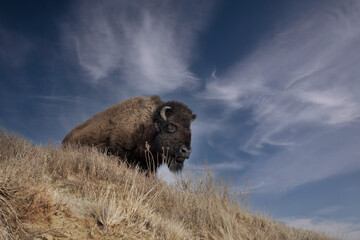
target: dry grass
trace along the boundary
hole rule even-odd
[[[291,228],[263,216],[254,216],[246,209],[244,201],[239,201],[240,197],[229,194],[229,185],[222,181],[215,181],[208,173],[198,180],[179,180],[176,186],[168,186],[153,175],[147,176],[136,169],[128,167],[115,158],[88,147],[76,147],[58,148],[50,144],[46,146],[37,146],[23,139],[2,130],[0,134],[0,239],[196,239],[331,239],[323,234]]]

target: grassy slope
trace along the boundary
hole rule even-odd
[[[241,206],[241,202],[230,196],[228,186],[219,181],[215,181],[208,175],[196,182],[186,181],[179,181],[177,186],[169,186],[153,176],[147,177],[123,164],[118,164],[117,159],[105,155],[92,148],[72,148],[60,149],[54,146],[37,146],[23,139],[0,130],[0,239],[151,239],[305,239],[332,239],[322,234],[291,228],[261,216],[255,216]]]

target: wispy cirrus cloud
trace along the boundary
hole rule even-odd
[[[80,66],[88,75],[90,83],[101,84],[110,83],[113,89],[115,86],[131,90],[136,90],[144,94],[166,93],[178,88],[191,87],[198,82],[198,78],[190,71],[189,66],[192,59],[192,50],[195,44],[197,33],[204,27],[211,4],[203,2],[194,3],[191,1],[181,2],[160,1],[108,1],[104,2],[90,1],[80,1],[74,11],[75,21],[64,24],[63,33],[70,47],[76,51],[77,60]]]
[[[157,174],[158,177],[163,180],[169,184],[175,184],[179,178],[185,181],[190,180],[198,180],[204,178],[209,173],[213,178],[217,178],[219,172],[226,172],[232,170],[240,170],[244,168],[245,164],[241,165],[237,162],[225,162],[212,164],[198,165],[190,160],[191,161],[186,163],[182,171],[178,173],[174,173],[169,170],[166,164],[162,164],[159,168]],[[230,190],[234,191],[239,191],[239,192],[244,190],[244,186],[238,186],[240,187],[235,187]]]
[[[319,218],[304,218],[286,217],[288,218],[283,218],[277,219],[283,222],[292,227],[305,229],[308,230],[320,232],[325,232],[329,236],[337,237],[349,240],[356,240],[360,238],[360,223],[342,222],[343,221],[330,220]]]
[[[272,185],[271,190],[282,191],[312,181],[324,178],[337,173],[360,168],[356,161],[360,156],[356,154],[354,142],[360,142],[357,138],[360,115],[360,98],[358,92],[360,88],[360,56],[358,52],[360,48],[360,29],[357,23],[360,21],[360,4],[356,1],[337,2],[332,1],[308,12],[301,18],[285,27],[276,34],[274,38],[263,41],[252,54],[235,64],[222,77],[213,73],[211,79],[207,82],[205,90],[200,96],[204,99],[221,101],[233,111],[240,109],[249,109],[252,113],[251,120],[256,126],[248,140],[239,144],[239,150],[260,157],[270,147],[280,147],[286,150],[254,166],[248,173],[260,182],[265,181],[265,186]],[[337,135],[342,141],[329,141],[329,137],[336,138]],[[224,126],[229,119],[223,118]],[[349,126],[356,129],[349,132]]]

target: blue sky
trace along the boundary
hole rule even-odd
[[[209,168],[215,176],[224,177],[230,176],[235,190],[243,190],[244,179],[248,179],[252,209],[264,210],[278,220],[293,226],[322,230],[352,239],[360,239],[360,190],[360,93],[360,1],[354,1],[158,1],[95,1],[0,1],[0,125],[10,131],[14,131],[39,144],[45,144],[51,139],[58,142],[76,125],[98,112],[118,102],[134,96],[158,94],[164,100],[179,100],[185,102],[199,115],[193,126],[193,155],[185,165],[185,170],[196,174],[206,161]]]

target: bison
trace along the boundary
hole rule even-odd
[[[144,97],[142,96],[129,99],[112,106],[105,110],[96,114],[83,123],[75,127],[71,132],[67,134],[62,143],[64,145],[75,143],[75,144],[95,146],[112,154],[117,156],[132,165],[138,165],[141,170],[148,171],[156,171],[161,162],[165,160],[170,170],[174,172],[182,170],[185,159],[190,158],[191,148],[191,135],[190,124],[196,119],[197,115],[183,103],[176,101],[163,102],[159,96]],[[149,165],[149,159],[154,161]]]

